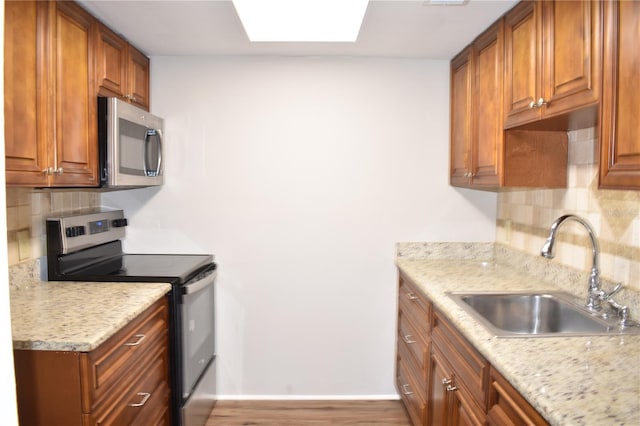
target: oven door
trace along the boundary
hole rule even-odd
[[[215,356],[214,307],[214,284],[216,276],[216,270],[212,269],[201,274],[181,287],[182,343],[182,380],[183,400],[187,400],[193,391],[195,386]]]

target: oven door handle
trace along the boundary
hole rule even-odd
[[[213,284],[217,275],[217,271],[213,270],[204,277],[196,281],[191,282],[186,284],[182,287],[182,294],[188,295],[200,291]]]

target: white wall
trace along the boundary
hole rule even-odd
[[[2,424],[11,425],[18,425],[17,417],[15,379],[13,360],[11,326],[8,269],[8,256],[6,244],[0,244],[0,269],[1,273],[0,282],[0,393],[0,411],[2,415]],[[0,235],[7,236],[6,215],[5,165],[4,152],[4,131],[0,135]],[[0,81],[4,81],[4,1],[0,8],[0,57]],[[0,128],[4,130],[4,102],[0,106]],[[0,85],[0,97],[4,98],[4,85]]]
[[[103,204],[124,208],[131,222],[125,248],[131,252],[214,252],[219,263],[218,312],[219,392],[232,397],[283,396],[344,397],[396,395],[393,384],[396,280],[393,244],[398,241],[494,241],[496,194],[458,190],[448,187],[448,62],[440,61],[338,58],[232,58],[152,57],[152,111],[166,118],[166,186],[103,195]]]

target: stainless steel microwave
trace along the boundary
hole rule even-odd
[[[125,188],[144,187],[162,185],[164,181],[163,165],[163,119],[153,115],[137,107],[116,98],[98,97],[98,130],[100,186],[106,188]]]

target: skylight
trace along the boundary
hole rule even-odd
[[[234,5],[250,41],[255,42],[356,42],[367,6],[369,0],[233,0]]]

